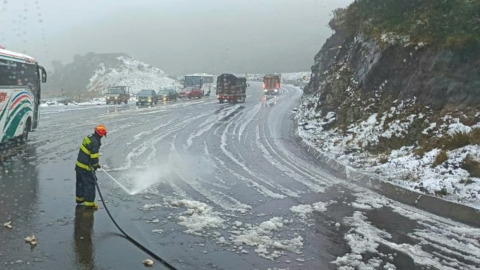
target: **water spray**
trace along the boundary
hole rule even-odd
[[[105,170],[103,168],[99,169],[102,171],[118,185],[128,194],[131,195],[133,195],[131,191],[130,191],[123,185],[112,176]]]

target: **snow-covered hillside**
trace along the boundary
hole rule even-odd
[[[106,67],[104,63],[99,64],[98,68],[90,79],[90,82],[87,87],[88,91],[98,91],[103,93],[107,90],[108,86],[119,85],[129,86],[131,92],[135,93],[143,89],[149,89],[158,90],[164,87],[177,87],[177,82],[173,79],[168,77],[166,73],[160,69],[149,65],[127,56],[120,56],[116,58],[122,63],[118,66],[114,67]]]
[[[332,20],[331,25],[335,33],[328,39],[315,57],[310,82],[304,89],[304,95],[297,114],[300,134],[310,146],[318,150],[323,157],[340,162],[345,168],[424,193],[475,207],[480,209],[480,87],[478,59],[466,56],[472,52],[447,48],[441,49],[419,40],[399,39],[394,43],[384,38],[379,39],[374,35],[349,30],[344,20]],[[352,5],[350,11],[356,13],[359,9]]]
[[[428,147],[417,144],[403,146],[398,149],[379,153],[370,153],[363,148],[376,145],[393,137],[404,138],[408,132],[409,127],[413,121],[423,120],[428,121],[426,115],[421,114],[411,114],[387,124],[385,116],[379,117],[377,113],[373,113],[365,120],[359,121],[348,126],[346,132],[336,128],[329,128],[336,120],[336,112],[330,112],[324,115],[312,109],[306,109],[314,97],[305,96],[300,111],[297,115],[299,123],[299,134],[309,146],[314,147],[325,156],[336,160],[353,171],[396,184],[403,187],[468,205],[480,209],[480,176],[478,168],[480,157],[480,148],[478,144],[480,131],[480,122],[470,126],[463,124],[459,118],[448,115],[431,124],[421,132],[425,134],[433,134],[435,139],[445,144],[445,151],[439,147]],[[401,109],[392,106],[391,116],[400,114]]]

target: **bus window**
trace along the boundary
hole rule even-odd
[[[0,59],[0,85],[5,86],[29,86],[32,91],[37,92],[39,89],[40,80],[39,82],[39,72],[36,65],[17,62],[9,60]]]
[[[203,77],[203,82],[206,83],[213,83],[213,77]]]
[[[17,85],[16,78],[16,71],[15,73],[17,63],[11,61],[0,59],[0,85],[5,86]]]

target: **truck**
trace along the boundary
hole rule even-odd
[[[280,75],[276,74],[268,74],[263,77],[263,87],[265,95],[278,95],[280,90],[280,84],[281,80]]]
[[[216,94],[220,104],[226,101],[230,103],[236,103],[238,102],[245,103],[246,97],[247,80],[245,76],[236,74],[225,73],[218,76],[217,79]]]
[[[126,105],[127,104],[129,99],[130,99],[130,95],[128,91],[128,87],[126,86],[112,86],[110,87],[109,87],[105,97],[107,106],[109,103],[115,104],[121,104],[123,101]]]

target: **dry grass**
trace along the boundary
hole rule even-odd
[[[384,164],[388,162],[389,160],[387,156],[382,155],[379,159],[379,163]]]
[[[441,164],[448,160],[448,158],[447,153],[443,150],[441,150],[436,157],[432,165],[433,168],[436,167]]]
[[[480,144],[480,128],[475,128],[470,132],[469,136],[470,134],[470,140],[471,144]]]
[[[460,132],[456,132],[452,135],[449,135],[444,137],[441,141],[440,143],[442,144],[443,148],[444,149],[448,150],[452,150],[460,148],[470,144],[470,133]]]
[[[479,120],[475,117],[472,117],[463,115],[459,117],[460,123],[467,126],[471,126],[475,125],[478,121]]]
[[[359,141],[358,140],[357,145],[359,148],[363,148],[363,143]]]
[[[471,155],[467,155],[461,164],[461,168],[469,172],[470,176],[480,178],[480,162],[474,159],[473,158]]]
[[[408,172],[402,175],[402,180],[407,181],[418,182],[420,179],[417,174],[411,171]]]
[[[415,149],[414,149],[413,153],[415,153],[413,154],[419,157],[423,157],[426,153],[427,152],[425,148],[423,147],[419,147]]]
[[[440,146],[440,139],[435,137],[432,137],[428,139],[424,138],[419,141],[419,147],[423,148],[423,151],[428,152]]]
[[[470,133],[462,132],[457,132],[452,135],[448,135],[442,138],[437,138],[433,137],[428,139],[423,139],[419,141],[419,147],[414,150],[414,154],[421,157],[426,153],[436,148],[440,148],[446,150],[454,150],[471,144],[480,145],[480,128],[473,128]]]
[[[475,181],[469,178],[468,179],[464,179],[460,180],[459,184],[460,183],[465,185],[469,185],[475,183]]]

